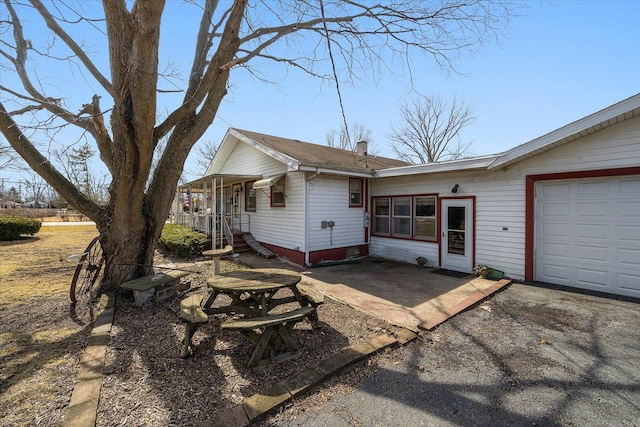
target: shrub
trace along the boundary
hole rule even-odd
[[[166,224],[163,228],[159,242],[161,246],[178,256],[185,258],[190,258],[201,254],[207,245],[208,241],[207,236],[201,233],[192,230],[188,227],[176,224]]]
[[[22,234],[33,235],[37,233],[40,229],[42,222],[38,220],[6,215],[0,215],[0,241],[17,240]]]

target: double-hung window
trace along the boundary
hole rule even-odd
[[[415,239],[436,240],[436,208],[435,197],[431,196],[432,197],[414,197],[414,232],[413,234]]]
[[[393,201],[393,206],[392,235],[395,237],[403,237],[407,238],[411,237],[411,197],[397,197],[392,199]]]
[[[256,189],[252,188],[255,181],[245,182],[245,211],[250,212],[256,212]]]
[[[349,178],[349,207],[363,207],[363,199],[362,195],[363,181],[361,178]]]
[[[271,207],[285,207],[285,176],[281,177],[271,188]]]
[[[374,200],[374,219],[373,230],[374,234],[380,235],[384,235],[388,236],[390,228],[389,222],[390,218],[390,198],[378,198]]]
[[[386,236],[418,240],[437,240],[436,196],[401,196],[397,197],[382,197],[373,199],[373,227],[372,234],[380,236]]]

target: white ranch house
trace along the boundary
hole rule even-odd
[[[205,176],[179,189],[182,198],[189,188],[191,203],[187,211],[175,209],[174,217],[214,236],[216,247],[245,231],[273,252],[296,263],[311,266],[369,255],[411,263],[424,256],[430,266],[471,273],[475,265],[485,264],[514,279],[552,283],[640,298],[640,94],[500,154],[454,161],[416,165],[238,129],[229,129]],[[199,194],[198,207],[192,202]]]

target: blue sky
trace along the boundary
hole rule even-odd
[[[487,44],[477,53],[455,63],[459,74],[441,72],[431,58],[416,58],[414,64],[414,89],[425,95],[438,94],[445,99],[457,97],[465,100],[474,110],[476,121],[465,129],[462,135],[464,141],[473,141],[472,150],[476,155],[499,153],[526,142],[640,92],[640,1],[601,1],[556,0],[552,1],[530,1],[522,16],[513,20],[508,38],[502,38],[499,45]],[[342,118],[334,85],[321,82],[298,72],[273,66],[261,70],[269,77],[278,78],[278,85],[269,85],[255,79],[242,70],[232,73],[231,87],[213,123],[201,141],[220,142],[229,126],[322,144],[328,131],[341,127]],[[341,85],[348,123],[359,123],[371,131],[378,155],[393,156],[387,138],[392,126],[401,125],[400,106],[411,98],[410,83],[406,71],[394,66],[395,75],[379,75],[375,83],[366,79],[355,86]],[[168,7],[175,9],[164,15],[163,24],[171,24],[171,31],[162,31],[162,43],[168,42],[170,49],[161,51],[161,63],[171,60],[178,63],[184,75],[189,70],[195,32],[193,8],[169,0]],[[76,111],[102,88],[67,65],[63,75],[70,78],[43,78],[50,90],[73,95],[69,99],[71,111]],[[198,177],[194,148],[185,167],[185,177],[190,180]],[[88,39],[93,52],[106,52],[101,42]],[[79,3],[85,10],[100,9],[99,3]],[[175,89],[169,81],[161,80],[160,89]],[[96,55],[96,61],[104,68],[105,55]],[[38,70],[39,76],[44,77],[50,70],[45,67]],[[105,95],[102,109],[111,108]],[[27,37],[38,37],[36,30]],[[159,106],[159,114],[166,110],[164,106]]]
[[[423,94],[439,94],[446,99],[457,96],[466,100],[473,108],[477,120],[465,129],[462,139],[474,141],[472,151],[477,155],[498,153],[535,138],[640,92],[640,1],[562,1],[544,2],[531,1],[525,16],[514,19],[509,38],[501,40],[500,46],[486,45],[481,52],[456,63],[460,74],[444,74],[427,58],[418,65],[422,75],[415,79],[415,88]],[[276,88],[248,79],[234,79],[234,85],[205,138],[218,142],[230,126],[323,144],[327,132],[340,127],[342,120],[334,87],[296,75],[291,75]],[[373,131],[373,139],[380,155],[391,155],[387,138],[392,126],[400,124],[399,106],[410,96],[407,78],[400,76],[381,76],[377,85],[368,82],[355,87],[342,86],[347,119],[351,123],[359,123]]]

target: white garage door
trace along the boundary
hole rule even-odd
[[[629,296],[640,297],[640,177],[633,177],[550,181],[538,182],[536,186],[535,235],[535,280]]]

